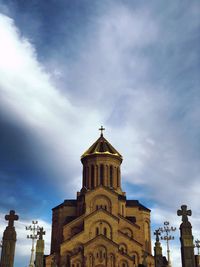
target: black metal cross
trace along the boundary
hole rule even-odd
[[[8,226],[10,227],[13,227],[14,225],[14,221],[19,219],[19,216],[17,215],[15,215],[15,211],[14,210],[10,210],[10,211],[9,215],[7,215],[5,216],[5,220],[9,221],[8,222]]]
[[[43,235],[45,235],[45,231],[43,231],[43,227],[40,227],[38,232],[37,230],[37,235],[39,236],[39,240],[43,240]]]
[[[181,208],[181,210],[178,210],[177,213],[178,216],[182,216],[182,220],[183,222],[187,222],[188,220],[188,216],[191,216],[192,215],[192,211],[191,210],[187,210],[187,205],[182,205]]]
[[[196,239],[198,240],[195,240],[195,247],[197,248],[198,254],[199,256],[200,254],[200,240]]]
[[[161,234],[159,229],[158,229],[156,230],[155,230],[154,234],[156,237],[156,241],[159,241],[159,237]]]
[[[101,132],[101,136],[103,136],[103,132],[105,129],[102,125],[99,129]]]

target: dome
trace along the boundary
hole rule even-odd
[[[89,156],[96,155],[111,155],[120,158],[122,161],[122,157],[120,153],[104,138],[103,134],[101,134],[101,135],[96,141],[89,149],[85,151],[81,157],[81,159],[82,159]]]

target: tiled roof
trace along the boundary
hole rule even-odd
[[[85,157],[90,155],[101,154],[108,154],[117,156],[122,159],[122,157],[120,153],[105,139],[103,135],[101,135],[97,140],[89,149],[85,151],[81,157],[81,159]]]

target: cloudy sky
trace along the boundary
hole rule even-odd
[[[15,267],[24,267],[28,265],[31,243],[26,238],[24,227],[36,219],[46,228],[46,253],[49,253],[51,218],[51,209],[67,198],[74,198],[76,193],[81,187],[81,169],[80,156],[99,136],[98,128],[102,124],[106,129],[105,136],[123,156],[122,172],[123,188],[129,199],[138,199],[152,210],[152,230],[162,225],[165,220],[169,220],[172,225],[178,228],[180,221],[175,212],[183,203],[193,210],[192,218],[194,238],[200,238],[200,206],[199,202],[200,184],[200,48],[200,2],[196,0],[143,1],[127,0],[31,0],[27,1],[17,0],[0,0],[0,196],[0,239],[5,226],[4,214],[14,208],[21,219],[15,224],[18,232]],[[180,267],[179,230],[175,232],[176,240],[171,243],[173,266]]]

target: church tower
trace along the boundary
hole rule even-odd
[[[82,187],[76,199],[65,200],[64,202],[53,209],[52,228],[51,253],[46,259],[46,266],[73,267],[136,267],[143,263],[145,258],[146,266],[150,267],[154,267],[154,259],[151,252],[150,219],[150,210],[144,206],[137,200],[127,200],[125,192],[122,191],[120,166],[122,162],[122,156],[103,136],[103,129],[101,126],[101,135],[96,141],[81,157],[81,161],[83,165],[82,183]]]

